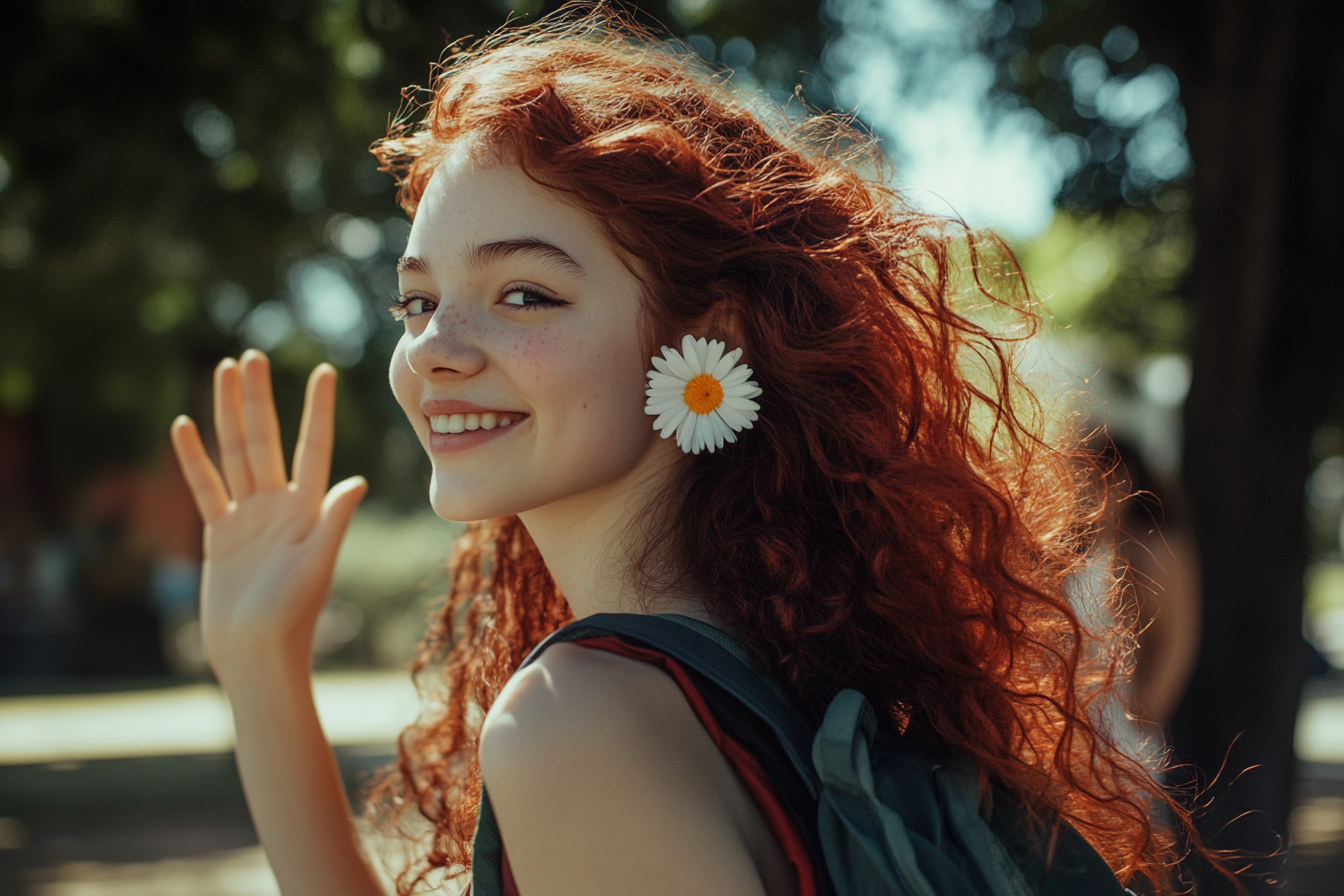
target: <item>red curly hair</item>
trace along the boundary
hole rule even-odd
[[[861,170],[882,170],[875,143],[833,116],[791,116],[751,106],[689,61],[598,7],[499,32],[443,64],[423,122],[397,124],[373,151],[400,183],[400,202],[412,217],[437,162],[459,140],[502,153],[597,220],[643,282],[649,354],[699,320],[725,321],[764,390],[756,429],[718,453],[687,456],[669,492],[672,524],[641,545],[645,559],[670,546],[705,594],[705,606],[817,720],[840,688],[856,688],[909,737],[925,738],[975,758],[984,777],[1009,789],[1041,819],[1067,818],[1126,882],[1142,875],[1158,893],[1174,888],[1178,837],[1153,821],[1155,804],[1165,805],[1188,837],[1188,816],[1140,764],[1120,751],[1100,712],[1128,656],[1125,631],[1089,632],[1069,605],[1065,581],[1082,564],[1101,517],[1100,502],[1072,447],[1045,439],[1046,415],[1015,373],[1012,350],[1037,326],[1020,275],[1004,247],[953,222],[915,212]],[[373,814],[398,818],[413,804],[432,829],[426,855],[403,873],[397,886],[408,893],[434,869],[451,874],[467,869],[481,787],[476,752],[481,720],[512,673],[537,643],[573,616],[518,518],[473,524],[456,548],[448,603],[434,620],[414,666],[423,691],[437,681],[439,700],[400,740],[398,766],[370,794]]]

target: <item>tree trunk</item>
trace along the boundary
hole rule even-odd
[[[1264,854],[1285,850],[1294,779],[1293,733],[1307,656],[1301,633],[1306,544],[1303,498],[1312,432],[1337,405],[1344,373],[1344,291],[1337,267],[1344,144],[1344,57],[1334,47],[1344,21],[1340,5],[1291,0],[1223,0],[1160,15],[1149,7],[1151,30],[1177,40],[1173,62],[1181,78],[1194,166],[1194,216],[1198,245],[1191,278],[1193,384],[1186,407],[1184,469],[1201,553],[1204,603],[1202,648],[1192,681],[1171,729],[1178,760],[1192,764],[1204,786],[1221,772],[1200,829],[1211,846]],[[1231,893],[1226,882],[1205,874],[1200,894]],[[1255,870],[1276,879],[1282,856],[1255,862]],[[1270,879],[1246,881],[1253,892],[1270,892]]]

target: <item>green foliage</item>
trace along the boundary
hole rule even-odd
[[[1128,374],[1144,355],[1184,350],[1188,323],[1180,289],[1194,250],[1193,234],[1187,215],[1128,208],[1111,215],[1059,212],[1048,230],[1022,248],[1019,259],[1037,297],[1042,299],[1056,329],[1074,329],[1103,338],[1108,366],[1117,373]]]
[[[313,364],[328,358],[343,366],[334,475],[367,474],[376,497],[406,506],[423,504],[427,467],[386,387],[386,361],[398,331],[383,310],[395,285],[393,263],[407,230],[388,176],[378,172],[367,147],[383,134],[407,84],[425,84],[450,39],[484,35],[511,16],[525,20],[560,5],[536,0],[435,2],[387,0],[222,0],[189,4],[130,0],[49,0],[8,9],[0,40],[0,334],[0,413],[26,430],[62,476],[59,490],[69,498],[107,465],[144,463],[167,450],[166,426],[177,413],[189,412],[209,430],[209,376],[215,361],[252,343],[272,350],[281,423],[292,443],[304,377]],[[696,46],[710,57],[737,36],[735,63],[788,93],[804,70],[815,70],[822,46],[816,0],[774,2],[676,0],[628,6],[643,21],[698,35]],[[320,258],[352,286],[361,307],[305,306],[294,265]],[[328,332],[334,310],[350,317],[350,335]]]

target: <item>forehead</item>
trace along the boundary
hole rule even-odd
[[[492,154],[474,152],[463,146],[449,152],[434,171],[417,208],[407,254],[432,255],[460,251],[465,245],[533,236],[557,244],[583,263],[579,255],[611,254],[612,250],[603,232],[590,216],[558,192],[533,181],[512,160],[496,160]]]

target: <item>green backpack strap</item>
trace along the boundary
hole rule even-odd
[[[864,896],[880,894],[895,896],[940,896],[920,870],[913,846],[901,816],[883,803],[877,795],[870,755],[876,724],[874,713],[862,694],[846,688],[834,698],[814,739],[812,757],[822,787],[818,807],[818,824],[826,862],[837,896]]]
[[[1032,896],[1034,891],[1027,882],[1019,866],[979,813],[978,808],[981,796],[978,777],[966,768],[955,769],[945,765],[936,772],[937,785],[951,825],[983,877],[988,882],[995,896]]]
[[[822,785],[817,818],[827,862],[838,896],[889,894],[893,896],[947,896],[932,884],[922,870],[902,814],[880,797],[872,763],[873,742],[876,736],[876,715],[864,696],[853,689],[843,689],[832,701],[814,741],[813,760]],[[1033,896],[1021,871],[978,813],[979,789],[976,778],[960,770],[941,765],[934,770],[939,808],[993,896]]]
[[[964,756],[899,746],[896,753],[880,751],[875,712],[861,693],[845,688],[833,699],[815,736],[812,756],[821,787],[817,816],[823,854],[838,896],[1123,896],[1126,892],[1100,857],[1070,826],[1061,829],[1054,865],[1047,870],[1029,846],[1017,857],[980,813],[981,785],[974,763]],[[1003,793],[996,798],[995,825],[1021,827],[1016,804]],[[1024,867],[1031,867],[1036,884],[1029,883]]]

